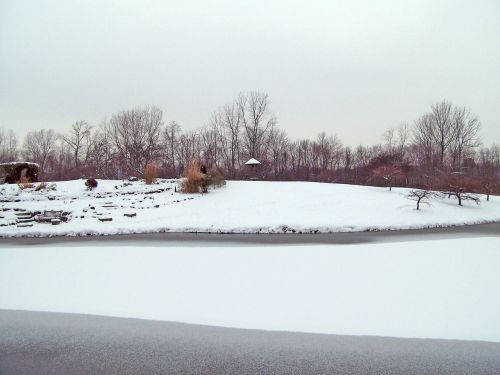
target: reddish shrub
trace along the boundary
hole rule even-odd
[[[98,184],[97,180],[93,178],[90,178],[85,181],[85,185],[87,186],[87,190],[92,190],[98,186]]]

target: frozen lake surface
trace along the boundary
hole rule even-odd
[[[500,341],[500,297],[498,293],[500,282],[500,238],[494,231],[468,235],[438,234],[418,240],[403,237],[394,241],[363,241],[349,244],[321,243],[258,243],[230,241],[175,241],[115,239],[85,241],[50,241],[34,246],[26,242],[1,241],[0,258],[0,309],[13,309],[76,313],[184,322],[228,327],[338,334]]]

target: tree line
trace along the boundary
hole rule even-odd
[[[205,127],[184,131],[176,121],[167,122],[161,109],[157,107],[147,107],[125,110],[114,114],[96,127],[85,121],[76,121],[66,133],[59,134],[49,128],[28,132],[21,143],[13,130],[0,130],[0,163],[19,159],[39,163],[43,180],[61,180],[78,178],[82,176],[111,179],[133,176],[142,177],[146,166],[152,164],[156,166],[159,177],[180,177],[193,159],[209,168],[219,168],[229,180],[247,178],[248,170],[243,164],[252,157],[262,162],[257,171],[261,178],[271,180],[298,180],[381,185],[388,180],[380,170],[392,170],[394,175],[390,182],[396,186],[411,186],[420,187],[434,185],[452,175],[477,180],[497,181],[500,174],[500,149],[497,145],[481,147],[479,118],[464,106],[456,106],[446,100],[432,104],[428,112],[416,119],[412,124],[402,123],[385,131],[379,144],[371,145],[345,146],[335,134],[320,133],[312,139],[292,140],[278,123],[271,109],[268,94],[261,92],[241,93],[231,102],[214,111]]]

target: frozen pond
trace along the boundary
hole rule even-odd
[[[229,327],[339,334],[461,339],[500,341],[500,296],[497,289],[500,284],[500,238],[492,225],[487,231],[470,228],[473,233],[438,233],[421,237],[401,234],[393,241],[377,240],[349,244],[315,243],[251,242],[239,241],[185,241],[170,237],[173,241],[122,237],[68,242],[63,239],[44,240],[42,244],[33,246],[28,238],[15,243],[2,240],[0,252],[0,308],[42,311],[65,312],[174,321]]]

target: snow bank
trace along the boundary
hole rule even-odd
[[[174,247],[128,246],[122,242],[100,246],[98,241],[75,242],[70,249],[63,245],[4,247],[0,249],[0,308],[79,313],[176,321],[232,327],[342,334],[486,340],[500,342],[500,296],[497,289],[500,284],[500,247],[498,238],[482,238],[354,245],[268,246],[248,247]]]
[[[163,181],[158,185],[146,185],[142,182],[135,182],[128,186],[122,181],[111,181],[99,180],[98,188],[88,193],[82,180],[57,183],[57,192],[18,192],[18,187],[14,185],[0,188],[1,209],[54,210],[63,210],[72,212],[72,221],[56,226],[35,223],[33,227],[20,228],[10,224],[16,219],[13,210],[0,212],[0,222],[7,225],[0,227],[0,236],[28,236],[83,235],[156,232],[284,233],[389,230],[459,225],[500,221],[500,197],[492,197],[488,203],[483,196],[481,205],[465,202],[463,207],[458,206],[455,199],[442,198],[434,199],[431,207],[423,206],[419,212],[415,208],[415,202],[406,199],[408,189],[394,188],[392,192],[384,188],[336,184],[297,182],[230,181],[225,188],[212,191],[208,194],[187,195],[174,192],[177,181]],[[104,217],[112,218],[111,222],[98,221]],[[130,218],[123,215],[132,212],[138,215]]]

